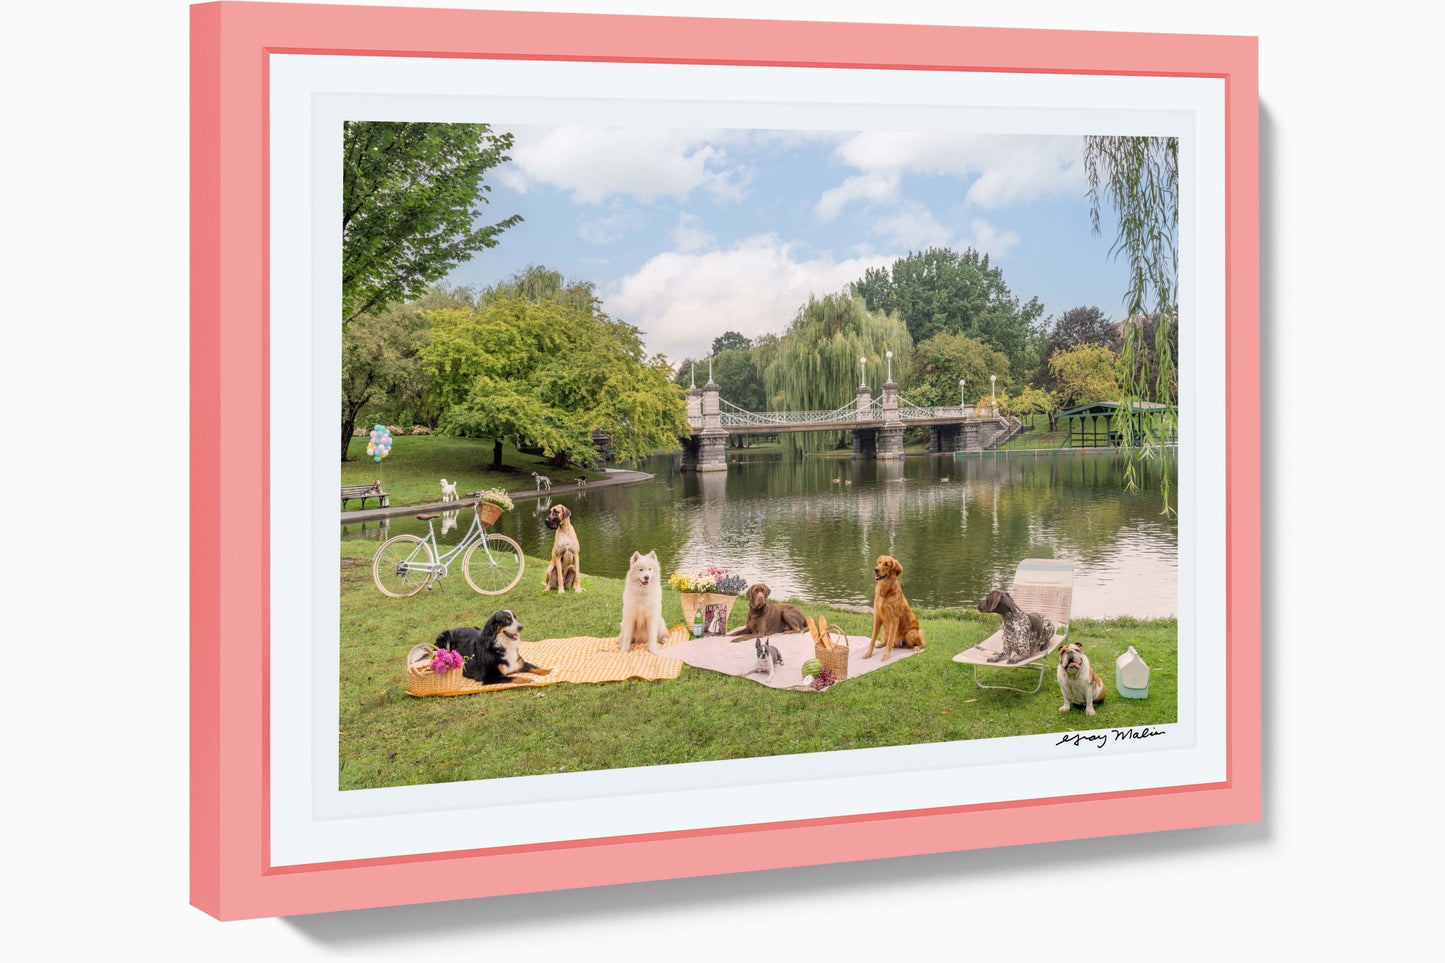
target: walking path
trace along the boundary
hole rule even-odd
[[[593,480],[584,485],[573,484],[555,485],[548,491],[513,491],[507,493],[514,503],[535,500],[545,496],[553,496],[588,491],[598,488],[635,484],[652,480],[656,476],[645,472],[616,469],[606,469],[607,478]],[[342,511],[339,519],[343,523],[403,515],[454,510],[460,506],[459,502],[436,502],[402,506],[394,505],[385,508],[373,508]]]

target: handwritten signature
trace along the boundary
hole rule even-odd
[[[1163,729],[1146,726],[1141,728],[1102,730],[1096,732],[1063,734],[1055,745],[1071,744],[1076,747],[1088,744],[1096,748],[1102,748],[1112,740],[1123,741],[1145,739],[1166,734]]]

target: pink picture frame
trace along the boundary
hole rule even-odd
[[[1255,38],[670,18],[220,2],[191,9],[191,616],[191,904],[225,920],[509,894],[1255,821],[1261,818],[1258,73]],[[271,66],[281,56],[620,63],[1043,75],[1214,79],[1223,84],[1223,392],[1225,403],[1224,715],[1222,779],[1137,790],[1072,793],[974,804],[889,811],[479,849],[276,865],[272,858],[273,812],[271,598],[272,452],[236,443],[271,415]]]

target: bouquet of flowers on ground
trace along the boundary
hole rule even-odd
[[[441,674],[460,668],[463,664],[463,657],[453,649],[443,648],[437,650],[429,666],[432,671]]]
[[[480,501],[496,505],[505,511],[510,511],[515,505],[506,492],[499,488],[491,488],[481,491],[479,498]]]
[[[688,593],[731,595],[741,594],[746,588],[748,583],[743,576],[729,572],[726,568],[711,566],[692,572],[674,572],[669,579],[669,585],[681,592]]]

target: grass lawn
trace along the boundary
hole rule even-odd
[[[524,640],[585,635],[614,637],[620,620],[622,581],[586,576],[583,593],[560,596],[540,592],[545,559],[528,558],[521,584],[502,597],[478,596],[455,574],[439,589],[406,599],[384,598],[371,582],[370,561],[376,544],[358,541],[340,543],[340,788],[344,790],[935,742],[1168,723],[1177,720],[1177,623],[1173,620],[1074,621],[1070,637],[1081,641],[1110,692],[1093,719],[1076,710],[1064,716],[1051,664],[1038,694],[978,690],[970,668],[951,662],[953,656],[996,630],[999,619],[969,610],[919,611],[928,643],[923,653],[820,693],[773,690],[756,683],[685,665],[676,680],[554,685],[447,698],[415,698],[405,694],[403,661],[412,644],[431,641],[441,629],[482,624],[497,608],[513,608],[525,626]],[[1150,697],[1141,701],[1120,699],[1113,690],[1113,662],[1132,643],[1151,667]],[[805,603],[801,607],[856,636],[871,632],[871,616]],[[670,626],[683,621],[677,594],[664,590],[664,614]],[[740,626],[746,613],[735,608],[731,627]],[[995,679],[1009,677],[1008,670],[992,670]]]
[[[365,454],[367,438],[353,438],[349,453],[353,460],[341,464],[341,485],[368,484],[380,478],[392,506],[426,504],[441,501],[440,478],[457,483],[459,493],[498,486],[508,491],[535,491],[536,484],[530,473],[534,471],[550,477],[555,485],[570,484],[582,475],[591,480],[606,477],[603,473],[572,467],[557,469],[543,458],[518,451],[510,441],[504,443],[503,454],[504,471],[492,470],[493,443],[489,440],[455,438],[437,435],[395,436],[390,455],[378,464]]]

